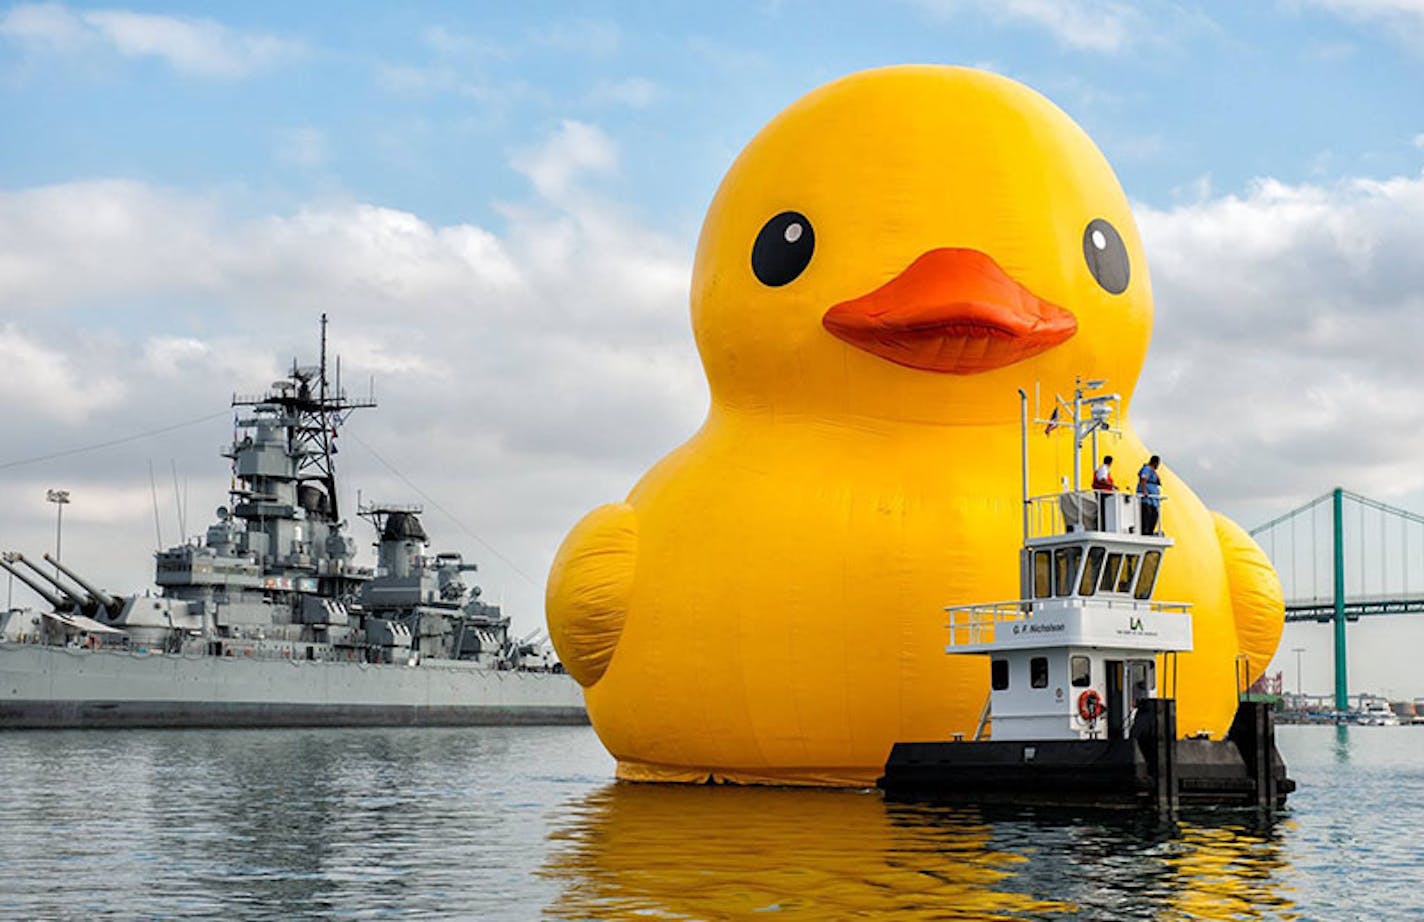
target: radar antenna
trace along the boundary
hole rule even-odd
[[[315,481],[323,486],[329,505],[331,521],[340,521],[334,463],[338,430],[353,410],[377,406],[374,398],[349,398],[338,383],[334,387],[327,381],[327,315],[323,313],[320,320],[320,358],[317,368],[299,366],[294,362],[287,380],[274,383],[272,389],[261,395],[233,395],[232,406],[252,406],[260,412],[279,413],[283,416],[288,435],[288,450],[298,458],[297,483]]]

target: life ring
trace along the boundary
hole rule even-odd
[[[1089,688],[1079,695],[1077,704],[1080,717],[1089,723],[1093,722],[1105,712],[1105,705],[1099,693],[1095,689]]]

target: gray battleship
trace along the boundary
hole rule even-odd
[[[248,411],[224,456],[232,461],[233,489],[203,537],[156,553],[156,594],[116,595],[45,553],[46,568],[15,552],[0,556],[0,566],[34,590],[50,607],[9,609],[0,618],[0,728],[128,726],[421,725],[587,722],[580,690],[544,640],[512,635],[508,618],[465,579],[476,567],[455,553],[430,554],[419,506],[358,505],[357,513],[376,527],[378,560],[375,570],[355,563],[356,545],[339,510],[334,460],[338,430],[353,411],[376,405],[373,399],[352,398],[327,374],[326,319],[323,314],[320,364],[297,366],[263,395],[234,395],[232,405]]]

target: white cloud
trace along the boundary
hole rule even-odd
[[[1380,180],[1356,179],[1329,186],[1258,181],[1244,194],[1205,198],[1164,211],[1138,206],[1156,295],[1157,322],[1153,345],[1134,413],[1158,450],[1202,492],[1252,524],[1338,484],[1395,502],[1424,490],[1424,383],[1417,374],[1419,344],[1424,342],[1424,241],[1424,180],[1424,176]]]
[[[320,129],[310,126],[300,126],[281,133],[278,141],[277,154],[279,160],[292,165],[309,169],[324,166],[330,158],[326,134]]]
[[[1316,8],[1354,22],[1381,27],[1394,38],[1417,52],[1424,53],[1424,3],[1419,0],[1291,0],[1290,5]]]
[[[0,20],[0,34],[14,41],[45,47],[58,51],[71,52],[80,49],[91,37],[82,20],[60,4],[21,4],[8,9]]]
[[[75,11],[61,4],[20,4],[0,15],[0,35],[34,50],[69,55],[84,54],[103,47],[126,58],[158,57],[180,73],[207,77],[236,78],[267,68],[301,53],[301,44],[275,36],[237,31],[210,19],[159,15],[120,10]]]
[[[13,323],[0,325],[0,367],[3,371],[6,414],[29,413],[49,415],[64,423],[80,423],[118,403],[124,397],[124,387],[115,376],[103,373],[97,374],[83,362],[81,357],[49,347],[28,336]],[[12,442],[8,447],[13,451],[18,443]]]
[[[553,23],[532,36],[535,42],[560,51],[596,57],[607,57],[619,52],[622,40],[621,32],[616,23],[584,19]]]
[[[175,197],[136,181],[108,180],[72,183],[0,193],[0,315],[25,311],[38,306],[72,304],[84,299],[104,296],[115,298],[158,291],[200,288],[216,273],[219,254],[213,250],[211,235],[216,203],[205,197]]]
[[[584,173],[606,173],[617,169],[618,159],[616,147],[608,136],[595,126],[573,120],[564,120],[553,137],[537,149],[520,154],[513,162],[514,167],[529,178],[540,193],[547,198],[555,200],[562,198],[572,181]]]
[[[430,26],[422,32],[422,39],[427,46],[440,55],[459,56],[463,58],[504,59],[511,55],[511,50],[502,43],[484,37],[457,32],[442,26]]]
[[[514,617],[530,631],[542,616],[542,577],[554,550],[571,523],[598,502],[620,499],[646,467],[695,429],[707,407],[705,389],[688,328],[687,291],[692,243],[649,231],[597,194],[593,181],[616,174],[619,152],[597,127],[570,121],[522,159],[536,194],[505,209],[502,227],[433,223],[409,212],[369,203],[331,202],[254,218],[239,218],[221,194],[194,196],[129,180],[72,183],[0,194],[0,334],[0,367],[23,369],[24,392],[6,387],[5,463],[218,415],[187,428],[52,461],[7,468],[0,494],[7,512],[4,545],[38,552],[53,542],[53,511],[43,504],[44,487],[73,488],[76,506],[66,512],[65,554],[98,580],[128,590],[141,589],[151,577],[153,529],[148,462],[157,467],[163,537],[177,537],[169,458],[190,486],[189,532],[201,529],[228,486],[227,467],[215,452],[232,430],[224,411],[233,392],[259,391],[295,358],[312,360],[319,312],[331,314],[330,339],[348,389],[363,394],[373,379],[380,408],[353,416],[338,460],[351,508],[358,487],[369,500],[421,501],[365,447],[369,446],[511,561],[512,566],[432,508],[426,521],[440,548],[463,549],[479,562],[488,598],[505,598]],[[70,514],[109,521],[69,529]],[[364,548],[367,534],[353,516],[353,531]]]
[[[149,340],[144,346],[142,355],[146,366],[156,377],[174,379],[206,360],[213,353],[210,345],[200,340],[189,337],[159,336]]]
[[[1013,21],[1031,24],[1047,30],[1064,46],[1085,51],[1114,52],[1121,50],[1143,27],[1142,15],[1134,5],[1122,2],[1089,2],[1085,0],[908,0],[913,4],[934,15],[948,17],[967,11],[984,13],[999,21]]]
[[[620,80],[605,80],[596,84],[590,92],[590,98],[594,103],[620,105],[637,109],[646,108],[659,100],[663,95],[663,90],[658,84],[645,78],[633,77]]]

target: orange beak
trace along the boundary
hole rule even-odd
[[[866,295],[834,305],[823,317],[823,326],[839,339],[889,361],[912,368],[954,374],[975,374],[1017,363],[1066,341],[1076,332],[1077,322],[1072,312],[1040,298],[1009,276],[985,253],[967,248],[938,248],[923,253],[895,278]]]

